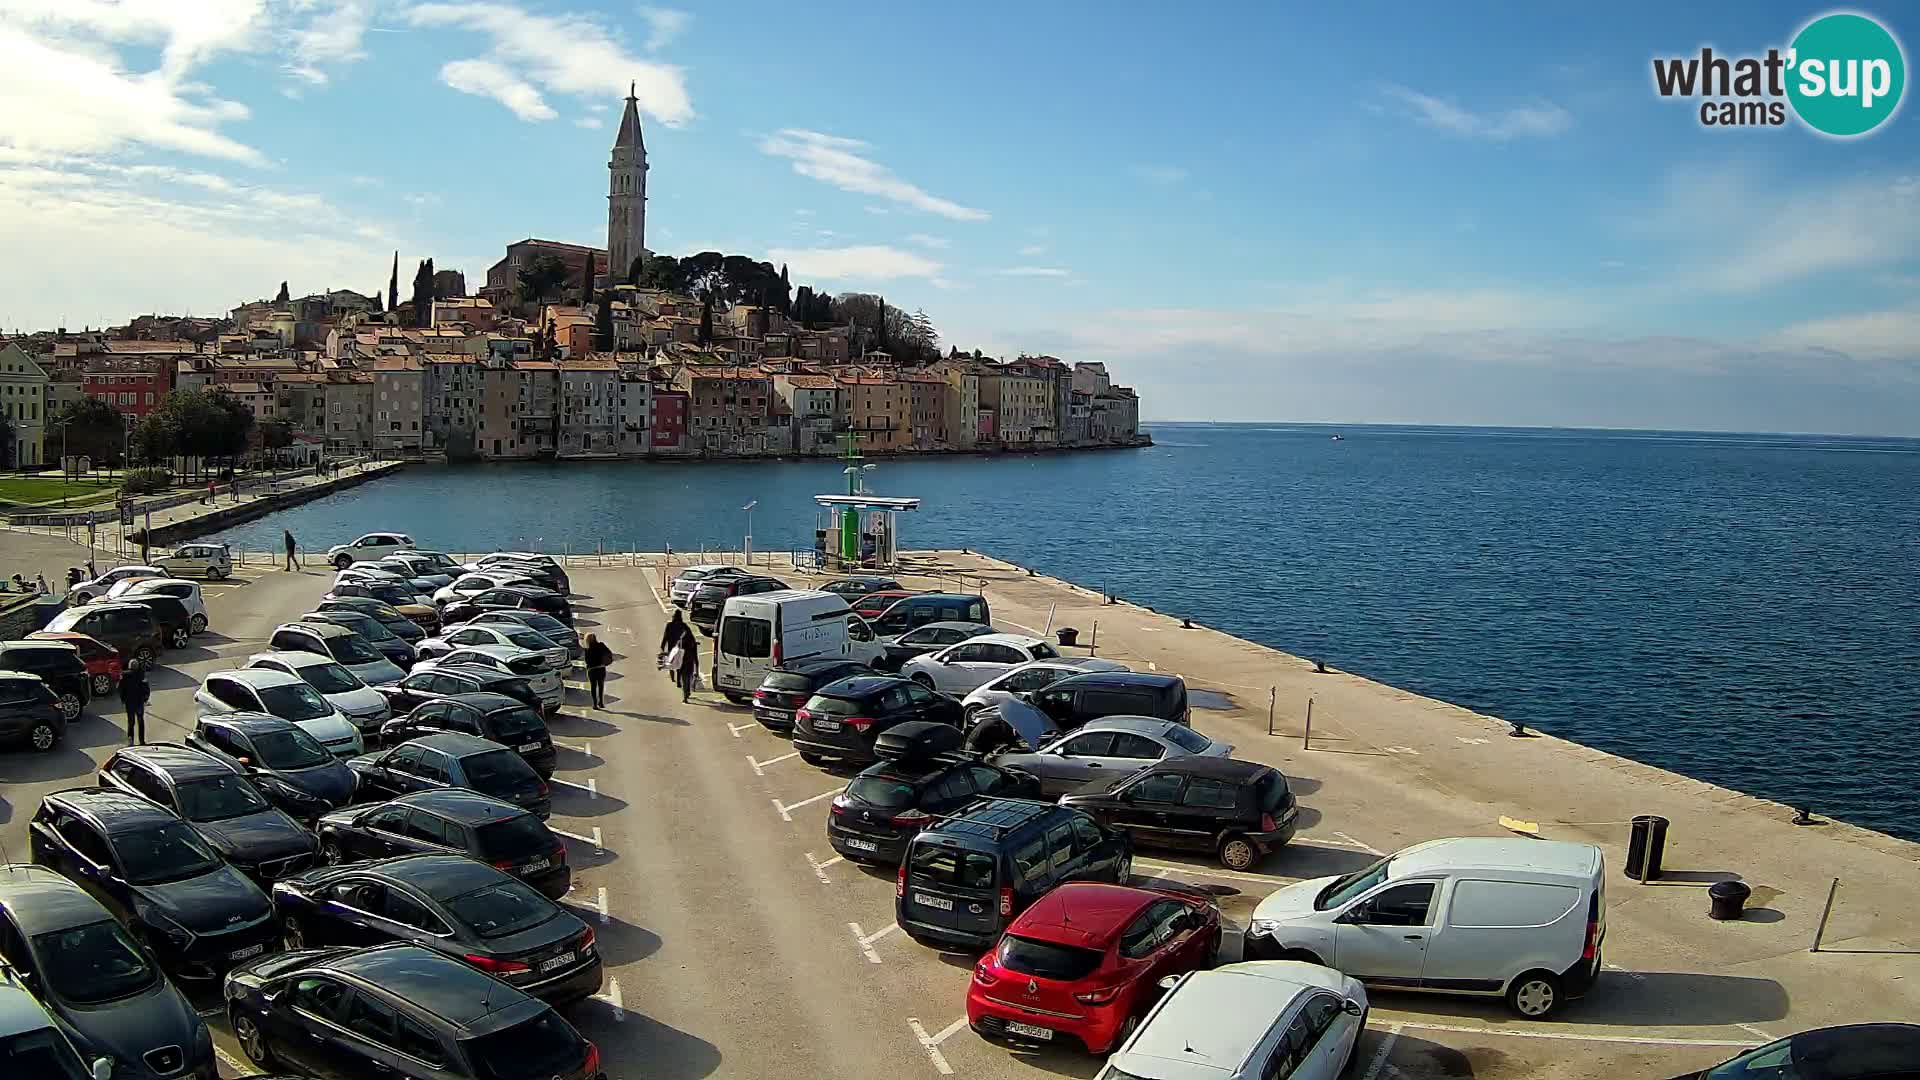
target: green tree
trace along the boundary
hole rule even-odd
[[[624,280],[628,285],[641,286],[645,269],[645,256],[636,256],[630,263]]]
[[[261,447],[271,457],[275,452],[291,445],[294,440],[294,432],[292,426],[282,419],[268,419],[258,422],[258,428]]]
[[[558,257],[550,254],[544,254],[537,257],[528,265],[518,272],[519,289],[523,298],[536,304],[541,302],[567,279],[569,272],[565,262]]]
[[[702,290],[702,308],[698,334],[698,343],[703,346],[709,345],[713,339],[713,306],[716,289],[710,287]]]
[[[582,277],[582,307],[591,306],[594,302],[594,290],[597,256],[590,252],[585,264]]]
[[[177,418],[163,409],[158,409],[137,423],[130,434],[130,451],[136,459],[151,462],[162,462],[173,457],[181,451]]]
[[[69,404],[56,415],[46,430],[50,438],[58,439],[64,430],[64,453],[69,456],[88,456],[96,465],[121,463],[125,432],[123,415],[103,398],[84,397]],[[56,453],[62,452],[60,443],[50,441],[48,449]]]
[[[0,413],[0,468],[12,468],[15,462],[16,440],[16,430],[12,421],[4,413]]]
[[[792,311],[791,289],[787,265],[783,263],[780,268],[779,279],[778,308],[783,315],[791,317]]]
[[[601,292],[598,298],[595,317],[594,348],[598,351],[607,352],[615,350],[614,330],[611,307],[612,303],[611,289]]]
[[[274,302],[278,305],[283,305],[289,303],[290,299],[289,288],[289,282],[283,281],[280,286]]]
[[[397,312],[398,308],[398,254],[397,249],[394,254],[387,296],[386,306],[387,310]]]

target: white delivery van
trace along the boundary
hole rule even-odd
[[[1509,838],[1459,838],[1432,841],[1404,849],[1349,875],[1305,881],[1282,888],[1258,903],[1249,924],[1245,946],[1250,957],[1323,963],[1372,985],[1423,991],[1505,997],[1512,1011],[1533,1020],[1547,1016],[1566,1000],[1583,996],[1599,975],[1605,926],[1604,860],[1599,847],[1588,844]]]
[[[841,657],[871,665],[884,650],[864,620],[852,613],[845,599],[834,593],[811,590],[783,590],[729,598],[723,610],[714,642],[712,685],[735,703],[748,701],[768,670],[786,661],[820,657]]]

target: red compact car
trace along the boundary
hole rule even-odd
[[[88,672],[91,692],[94,697],[101,697],[111,693],[118,685],[124,668],[118,650],[90,636],[73,632],[37,631],[29,635],[30,638],[62,641],[76,646]]]
[[[1162,991],[1158,984],[1166,976],[1194,971],[1212,964],[1221,941],[1219,909],[1205,897],[1091,882],[1063,884],[1044,895],[1016,918],[975,970],[967,999],[967,1016],[972,1030],[991,1039],[1024,1044],[1051,1043],[1069,1035],[1095,1054],[1105,1054],[1125,1040]]]
[[[854,613],[866,619],[876,618],[895,602],[908,596],[916,595],[912,590],[898,589],[887,589],[873,592],[848,600]]]

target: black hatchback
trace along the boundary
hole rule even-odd
[[[84,659],[75,645],[55,640],[19,640],[0,642],[0,670],[17,671],[37,675],[54,694],[62,718],[70,723],[78,719],[84,707],[92,697],[92,683]]]
[[[135,604],[151,609],[161,631],[166,648],[177,649],[186,647],[192,635],[193,618],[190,610],[180,598],[156,593],[129,593],[115,599],[119,602]]]
[[[351,770],[302,728],[290,721],[263,713],[228,713],[202,716],[184,740],[187,746],[229,763],[247,774],[262,794],[277,807],[301,821],[309,821],[351,801],[357,784]]]
[[[155,743],[121,749],[108,758],[98,771],[98,786],[150,800],[188,822],[224,860],[263,884],[310,867],[317,861],[317,841],[297,821],[268,802],[236,764],[179,744]]]
[[[567,598],[552,590],[530,586],[526,587],[498,587],[451,602],[442,610],[443,624],[450,625],[465,621],[486,611],[509,609],[523,609],[543,612],[571,628],[574,624],[573,612]]]
[[[52,750],[64,735],[67,725],[55,694],[39,677],[22,672],[0,670],[0,743],[24,742],[35,751],[44,752]]]
[[[984,764],[968,755],[942,754],[928,760],[884,761],[863,770],[830,804],[826,830],[832,848],[849,861],[898,864],[915,834],[983,796],[1039,799],[1041,785],[1033,776]]]
[[[785,590],[790,586],[774,577],[753,575],[729,577],[703,583],[697,586],[687,604],[688,621],[708,637],[714,634],[728,598]]]
[[[491,741],[467,734],[442,732],[411,740],[381,753],[362,755],[347,762],[357,775],[362,797],[381,799],[442,787],[464,787],[521,806],[544,820],[551,814],[550,787],[516,751]]]
[[[770,670],[753,694],[754,718],[767,730],[779,733],[792,732],[794,725],[794,714],[819,688],[839,680],[873,672],[867,665],[841,657],[806,659],[788,662]]]
[[[341,810],[320,819],[318,827],[324,860],[333,864],[401,855],[459,853],[513,874],[552,900],[565,896],[571,885],[566,846],[531,811],[480,793],[458,788],[440,788],[407,795],[387,802]]]
[[[405,716],[386,721],[379,735],[384,744],[393,745],[440,731],[459,732],[490,740],[516,750],[542,779],[550,779],[555,769],[557,754],[549,730],[538,709],[503,694],[482,692],[459,694],[421,704]]]
[[[525,677],[478,665],[448,665],[411,673],[397,683],[376,688],[386,697],[395,715],[406,715],[424,703],[472,693],[488,693],[504,695],[539,710],[542,702]]]
[[[865,765],[879,759],[873,748],[876,736],[898,724],[918,720],[960,726],[963,713],[959,701],[932,691],[908,679],[883,675],[869,675],[843,679],[820,688],[795,714],[792,740],[803,761],[819,766],[829,761]]]
[[[1085,787],[1061,797],[1059,804],[1091,814],[1108,826],[1128,833],[1137,844],[1212,852],[1227,868],[1242,872],[1295,836],[1299,808],[1285,776],[1275,768],[1257,762],[1195,755],[1166,759],[1128,777]]]
[[[1118,715],[1150,717],[1191,726],[1190,709],[1186,685],[1181,677],[1150,672],[1108,671],[1069,676],[1032,693],[1027,700],[1048,716],[1061,731],[1072,730],[1091,720]]]

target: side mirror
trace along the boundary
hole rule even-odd
[[[113,1070],[113,1063],[111,1058],[96,1058],[91,1064],[90,1071],[93,1080],[110,1080]]]
[[[1365,1008],[1357,1002],[1349,999],[1343,1002],[1342,1011],[1348,1015],[1359,1017],[1365,1015]]]
[[[1365,925],[1370,917],[1370,911],[1363,903],[1350,908],[1335,919],[1335,923]]]
[[[1173,990],[1179,985],[1184,976],[1176,974],[1166,976],[1159,980],[1157,985],[1164,990]]]

